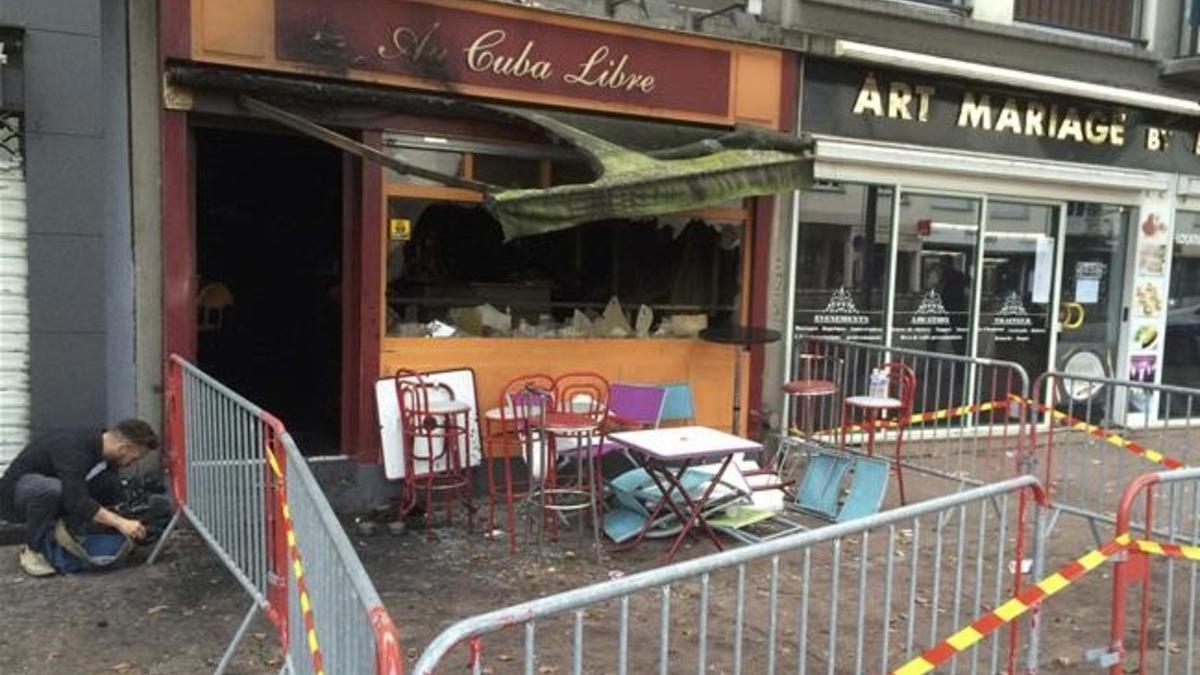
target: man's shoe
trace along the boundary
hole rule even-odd
[[[24,572],[33,577],[45,577],[54,575],[58,572],[45,558],[42,554],[31,549],[27,546],[23,546],[20,551],[19,556],[19,562],[20,566]]]

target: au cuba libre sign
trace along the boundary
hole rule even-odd
[[[1200,172],[1200,119],[1149,110],[1057,96],[1045,93],[997,87],[988,83],[936,78],[922,74],[880,69],[845,63],[813,61],[806,64],[803,126],[808,131],[840,136],[918,144],[1045,159],[1196,174]]]
[[[279,59],[338,70],[374,71],[412,77],[451,92],[467,84],[542,95],[654,108],[703,116],[722,117],[729,115],[731,55],[729,51],[652,40],[640,37],[543,23],[532,20],[453,7],[443,4],[403,0],[276,0],[276,54]]]

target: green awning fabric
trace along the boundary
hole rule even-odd
[[[571,116],[499,107],[498,111],[536,125],[578,150],[598,175],[591,183],[562,185],[543,189],[502,189],[486,196],[485,205],[501,224],[506,239],[542,234],[589,222],[612,219],[640,219],[695,209],[741,198],[788,192],[811,183],[812,140],[760,129],[740,129],[724,133],[707,131],[707,138],[691,140],[682,145],[641,151],[613,142],[563,120]],[[654,129],[656,123],[646,123],[646,129]],[[627,128],[639,123],[623,122]],[[700,134],[684,133],[681,138]]]

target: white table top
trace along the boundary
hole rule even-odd
[[[889,397],[855,396],[846,398],[846,403],[854,406],[866,408],[889,409],[901,408],[901,401],[897,399]]]
[[[688,459],[721,457],[738,453],[762,451],[762,447],[759,443],[710,428],[698,426],[690,426],[614,433],[608,436],[609,440],[656,459],[667,461]]]

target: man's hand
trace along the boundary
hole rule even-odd
[[[139,521],[122,518],[120,522],[116,525],[116,529],[122,533],[126,537],[136,541],[143,539],[146,535],[145,527]]]
[[[127,537],[136,541],[143,539],[146,535],[145,527],[138,521],[125,518],[104,507],[100,507],[93,518],[95,522],[117,530]]]

